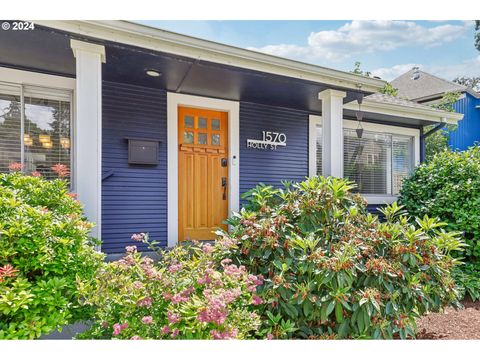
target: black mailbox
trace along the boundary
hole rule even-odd
[[[161,142],[157,139],[141,138],[133,138],[127,137],[128,143],[128,164],[154,165],[158,165],[159,142]]]

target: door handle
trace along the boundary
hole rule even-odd
[[[226,177],[222,177],[221,180],[221,184],[223,188],[223,197],[222,195],[223,200],[226,200],[226,193],[227,183],[227,179]]]

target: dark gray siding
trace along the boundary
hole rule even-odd
[[[104,174],[112,173],[113,175],[103,180],[102,187],[102,251],[109,253],[124,252],[124,246],[134,244],[130,238],[132,233],[143,232],[149,232],[151,238],[160,241],[165,247],[167,236],[167,131],[166,92],[162,90],[109,82],[103,82],[103,123],[102,170]],[[128,164],[128,144],[124,137],[157,138],[161,140],[159,148],[159,165],[153,166]]]
[[[303,181],[308,174],[308,125],[309,113],[302,111],[243,102],[240,105],[240,195],[261,182],[280,187],[282,180]],[[250,149],[246,147],[247,139],[262,139],[262,131],[273,131],[283,133],[287,135],[287,147],[278,147],[275,151],[270,150]]]

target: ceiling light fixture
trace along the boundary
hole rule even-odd
[[[146,74],[152,77],[160,77],[161,75],[162,74],[158,71],[153,69],[148,69],[144,72],[146,72]]]

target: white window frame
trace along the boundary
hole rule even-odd
[[[70,179],[70,187],[73,192],[75,188],[75,177],[73,173],[75,159],[75,155],[74,151],[75,147],[75,106],[74,102],[75,96],[75,79],[71,78],[33,72],[2,67],[0,67],[0,83],[4,83],[8,85],[14,86],[19,88],[22,107],[24,106],[24,88],[30,86],[42,88],[47,96],[48,94],[48,90],[51,89],[53,98],[55,95],[55,91],[66,91],[70,92],[71,139],[70,140],[70,168],[71,172]],[[21,148],[21,160],[23,165],[24,159],[24,151],[23,136],[20,136]],[[24,130],[24,112],[22,109],[21,128],[22,134]]]
[[[397,135],[401,135],[413,137],[413,151],[414,167],[418,166],[420,162],[420,129],[407,128],[390,125],[379,124],[366,122],[362,122],[362,126],[365,131],[374,132],[382,134]],[[363,195],[369,204],[376,204],[391,203],[397,200],[397,196],[386,194],[373,194]],[[358,121],[344,120],[344,129],[356,129],[358,125]],[[387,181],[389,189],[388,189],[391,193],[391,181]],[[393,175],[389,171],[387,174],[388,180]],[[387,156],[388,161],[391,161],[391,157]],[[391,169],[391,166],[387,167]]]
[[[420,129],[401,127],[392,125],[388,125],[366,122],[362,122],[362,126],[365,131],[375,132],[383,134],[400,135],[409,136],[413,137],[413,148],[414,168],[420,164]],[[321,124],[322,117],[318,115],[309,115],[309,176],[314,176],[317,174],[316,170],[316,128],[317,124]],[[366,195],[362,194],[369,204],[376,204],[391,203],[397,200],[397,196],[385,194],[370,194]],[[358,125],[358,121],[343,119],[344,129],[356,129]],[[392,176],[391,172],[386,176],[390,177]],[[341,145],[343,149],[343,135]],[[389,181],[389,187],[391,187],[391,181]]]

